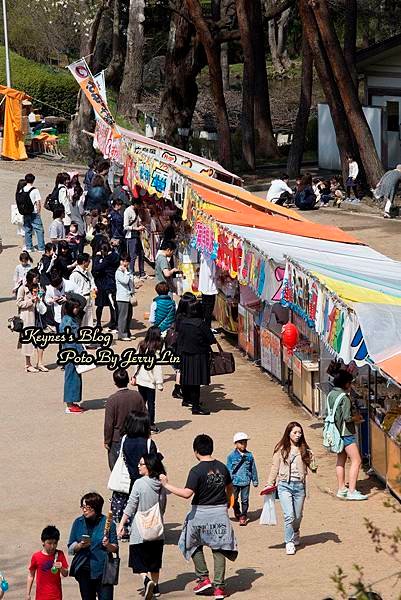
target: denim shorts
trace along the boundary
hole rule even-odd
[[[356,435],[346,435],[348,436],[343,436],[342,439],[344,443],[344,447],[346,447],[352,444],[357,442]]]

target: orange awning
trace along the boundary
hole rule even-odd
[[[401,385],[401,354],[397,354],[390,358],[380,362],[376,364],[380,369],[382,371],[386,374],[392,379]]]
[[[24,137],[22,129],[22,100],[29,98],[25,93],[5,86],[0,85],[0,94],[6,96],[5,105],[4,127],[3,136],[2,156],[14,160],[23,160],[27,159],[26,149],[24,143]]]

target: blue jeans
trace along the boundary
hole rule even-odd
[[[299,532],[302,518],[304,501],[305,499],[305,486],[303,482],[297,481],[285,482],[281,481],[278,485],[278,494],[284,517],[284,527],[285,543],[294,542],[294,534]]]
[[[130,269],[132,273],[135,273],[134,267],[135,267],[136,258],[138,258],[138,265],[139,275],[141,276],[145,274],[144,267],[144,253],[140,237],[135,237],[127,239],[127,250],[130,256]]]
[[[45,252],[44,230],[42,221],[40,215],[35,213],[30,214],[32,215],[24,215],[23,219],[24,221],[25,242],[25,246],[28,251],[32,251],[33,247],[32,235],[34,230],[36,235],[38,248],[40,252]]]
[[[238,486],[234,485],[234,511],[235,515],[243,516],[247,516],[249,505],[249,501],[250,485],[242,486]],[[241,506],[242,510],[240,510],[239,497],[241,497]]]

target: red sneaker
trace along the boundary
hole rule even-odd
[[[212,584],[208,576],[197,580],[197,584],[194,588],[193,590],[195,594],[199,594],[212,587]]]
[[[243,515],[243,516],[240,517],[239,521],[239,525],[242,526],[246,526],[249,522],[249,518]]]
[[[73,404],[69,406],[66,406],[65,411],[66,414],[80,414],[86,411],[82,408],[76,404]]]
[[[213,597],[218,600],[223,600],[228,597],[228,595],[223,588],[215,588],[214,592]]]

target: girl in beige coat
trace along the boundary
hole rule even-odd
[[[39,291],[39,286],[38,282],[39,276],[36,271],[32,270],[26,274],[26,284],[19,287],[17,295],[17,306],[19,311],[19,315],[23,322],[23,327],[34,327],[38,325],[37,315],[44,315],[47,309],[40,296]],[[32,343],[26,344],[21,344],[19,340],[17,348],[21,348],[22,352],[25,357],[25,368],[26,372],[33,373],[41,371],[46,373],[48,370],[43,364],[43,350],[36,348],[37,356],[37,364],[35,368],[31,362],[31,357],[33,356],[35,348]]]

